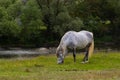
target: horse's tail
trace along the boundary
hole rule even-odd
[[[89,57],[91,57],[94,51],[94,40],[93,40],[89,48]]]

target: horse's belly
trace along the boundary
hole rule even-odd
[[[78,41],[76,45],[75,44],[76,48],[82,49],[86,47],[89,43],[88,41],[83,39],[83,40]]]
[[[80,44],[82,45],[78,45],[77,48],[82,49],[86,47],[88,45],[86,44]]]
[[[73,49],[74,48],[82,49],[86,47],[86,45],[80,45],[70,44],[66,46],[68,47],[67,48]]]
[[[71,49],[75,48],[77,46],[73,43],[71,41],[68,45],[67,43],[67,47]]]
[[[73,42],[69,42],[67,45],[67,47],[71,49],[76,48],[82,49],[86,47],[87,43],[83,43]]]

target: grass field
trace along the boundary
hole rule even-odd
[[[77,62],[75,63],[74,64],[72,54],[69,54],[65,59],[65,60],[64,64],[62,64],[58,65],[56,60],[56,56],[52,54],[53,55],[47,55],[32,58],[28,58],[8,59],[0,59],[0,80],[120,80],[120,52],[113,52],[109,53],[99,53],[93,54],[92,58],[91,58],[89,63],[85,64],[82,64],[81,62],[83,58],[84,55],[82,54],[77,54]]]

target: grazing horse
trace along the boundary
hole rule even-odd
[[[59,64],[64,62],[64,58],[67,52],[68,47],[69,49],[73,49],[73,54],[74,62],[76,62],[76,48],[80,49],[84,49],[85,47],[86,51],[86,54],[85,55],[82,63],[84,63],[88,62],[89,58],[93,52],[94,48],[94,42],[93,33],[88,31],[83,30],[78,32],[73,31],[69,31],[65,33],[63,37],[61,39],[59,46],[57,48],[56,53],[58,61],[58,65]]]

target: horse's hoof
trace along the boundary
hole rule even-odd
[[[80,63],[85,64],[84,60],[83,62]]]
[[[59,62],[58,60],[57,64],[63,64],[64,62],[65,61]]]
[[[88,61],[83,61],[80,63],[84,64],[90,62]]]
[[[59,64],[64,64],[62,63],[56,63]]]

